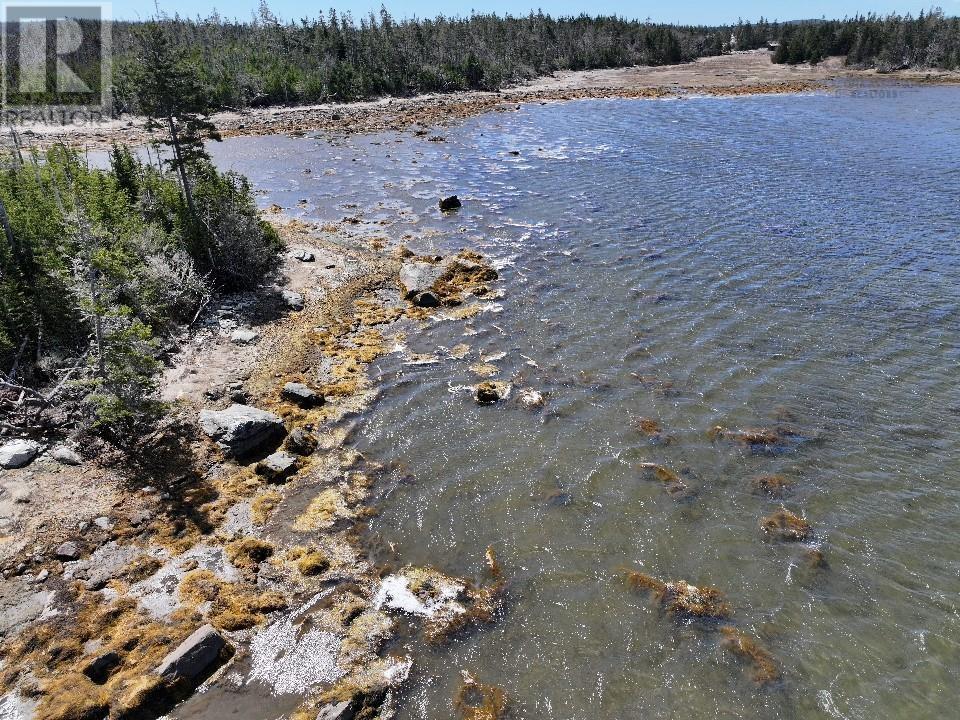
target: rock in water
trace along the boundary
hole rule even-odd
[[[296,456],[286,452],[279,451],[272,454],[256,465],[256,469],[257,473],[273,482],[282,482],[295,473],[298,468],[298,461]]]
[[[196,684],[219,658],[227,643],[217,630],[208,624],[199,628],[164,658],[155,670],[155,674],[174,684],[183,683]]]
[[[323,396],[301,383],[289,382],[284,385],[281,391],[281,397],[302,407],[308,408],[324,404],[325,400]]]
[[[426,262],[413,262],[402,265],[399,275],[400,284],[406,298],[416,302],[417,296],[431,290],[444,271],[444,266],[439,263],[435,264]]]
[[[521,391],[518,396],[517,400],[522,407],[529,410],[536,410],[544,408],[545,400],[542,394],[536,390],[528,388]]]
[[[39,452],[40,446],[37,442],[23,439],[17,439],[4,443],[0,448],[0,467],[7,469],[21,468],[29,464]]]
[[[54,448],[50,453],[51,457],[60,463],[63,464],[76,466],[82,464],[82,458],[75,451],[68,447],[63,445],[61,445]]]
[[[441,211],[450,211],[458,209],[462,207],[462,204],[457,195],[453,195],[442,199],[439,202],[439,207]]]
[[[204,410],[200,412],[199,419],[202,429],[221,447],[237,457],[241,457],[285,435],[285,430],[282,419],[272,413],[256,408],[244,405],[235,404],[223,411]]]
[[[478,404],[492,404],[500,400],[501,396],[496,385],[488,382],[478,384],[475,390],[475,399]]]
[[[288,290],[283,290],[281,294],[286,306],[293,311],[299,311],[303,309],[304,305],[304,297],[299,293]]]

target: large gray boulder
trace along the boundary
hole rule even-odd
[[[280,439],[286,434],[282,419],[270,412],[244,405],[235,404],[223,411],[205,410],[200,412],[199,419],[202,429],[221,447],[236,457],[242,457],[269,443]]]
[[[195,684],[202,680],[207,671],[222,657],[221,653],[227,645],[226,641],[215,628],[208,624],[199,628],[164,658],[154,672],[173,684],[186,683]]]
[[[21,468],[29,464],[40,451],[40,445],[34,441],[22,439],[17,439],[6,442],[0,447],[0,467],[7,469]]]

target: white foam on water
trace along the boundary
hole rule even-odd
[[[259,631],[250,643],[251,669],[246,680],[247,684],[258,680],[269,686],[274,695],[301,693],[306,689],[319,684],[333,682],[346,674],[335,662],[340,649],[341,641],[335,634],[311,628],[304,632],[296,620],[324,595],[318,594],[297,613],[289,614]]]

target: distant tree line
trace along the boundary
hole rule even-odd
[[[822,21],[782,24],[778,46],[774,56],[774,62],[792,64],[805,62],[816,63],[830,56],[844,56],[848,65],[873,68],[883,71],[911,68],[960,69],[960,18],[945,16],[941,10],[934,10],[916,17],[892,15],[887,17],[870,15],[835,21]]]
[[[385,9],[356,21],[350,14],[332,10],[314,19],[281,23],[264,4],[252,22],[227,21],[215,15],[198,21],[175,17],[150,22],[166,25],[178,56],[190,65],[212,106],[220,108],[357,99],[474,89],[495,91],[506,84],[556,71],[677,63],[723,52],[730,38],[730,28],[668,26],[608,17],[553,18],[540,12],[519,18],[476,14],[469,17],[396,21]],[[115,97],[120,110],[139,111],[136,73],[137,23],[114,23]]]

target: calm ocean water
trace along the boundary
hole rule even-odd
[[[403,135],[358,136],[338,143],[280,137],[231,140],[214,148],[219,164],[244,172],[273,201],[321,221],[357,214],[420,251],[444,252],[469,245],[494,258],[502,269],[502,312],[433,325],[409,338],[411,351],[431,353],[465,342],[473,349],[467,360],[415,367],[392,355],[374,368],[385,392],[366,418],[357,445],[371,457],[404,463],[381,487],[382,514],[373,528],[397,546],[399,559],[482,579],[484,548],[494,545],[511,583],[506,611],[498,623],[440,650],[413,649],[416,665],[400,718],[449,719],[462,668],[510,693],[519,718],[836,718],[881,720],[954,717],[960,680],[960,88],[931,88],[850,94],[671,101],[578,101],[489,114],[442,131],[446,143]],[[782,685],[760,690],[711,628],[675,623],[622,583],[623,568],[720,587],[734,606],[733,624],[761,641],[783,667]],[[511,404],[480,408],[456,387],[477,381],[469,369],[482,355],[499,358],[500,377],[544,392],[547,408],[536,414]],[[751,479],[775,472],[794,482],[782,503],[812,523],[815,539],[807,545],[764,541],[758,523],[782,502],[752,493]],[[770,427],[785,419],[807,439],[775,453],[757,453],[707,436],[711,426]],[[679,501],[637,470],[641,462],[657,462],[680,473],[695,495]],[[639,417],[655,418],[674,442],[656,445],[633,425]],[[435,210],[437,197],[456,192],[465,203],[459,214],[443,217]],[[811,546],[823,551],[829,568],[809,572],[802,559]]]

